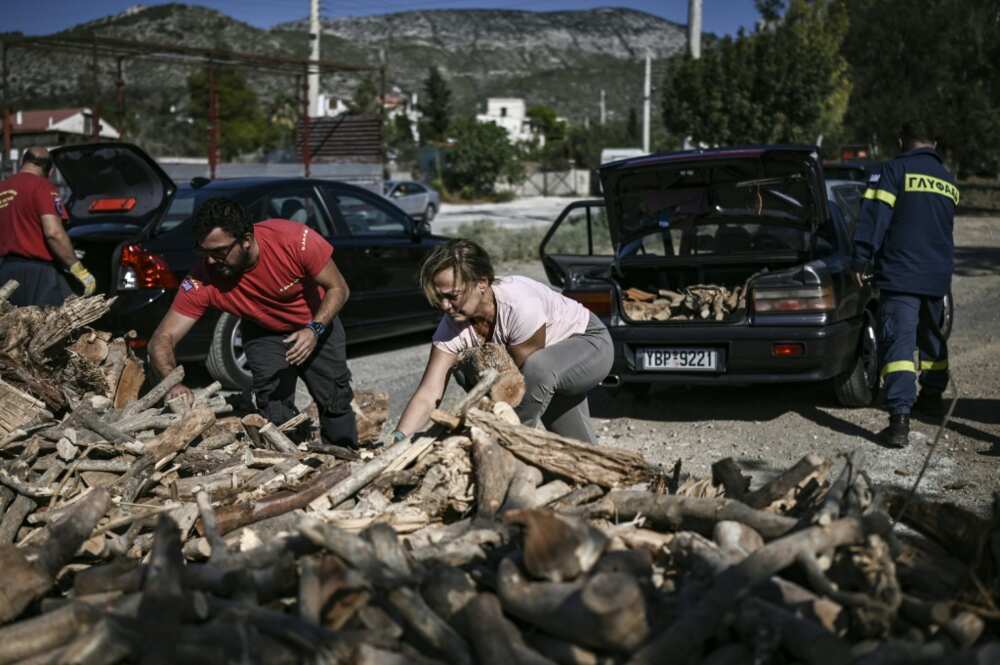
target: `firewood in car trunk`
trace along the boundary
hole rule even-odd
[[[814,453],[808,453],[792,466],[767,482],[759,488],[746,494],[742,501],[752,508],[759,509],[764,509],[776,502],[788,498],[797,488],[802,486],[810,477],[824,477],[831,464]]]
[[[646,603],[638,583],[629,575],[618,573],[600,573],[587,578],[579,578],[573,582],[531,582],[525,579],[511,557],[505,557],[497,572],[497,591],[505,611],[555,636],[588,646],[626,653],[630,652],[645,641],[651,631]]]
[[[515,459],[516,468],[507,491],[505,499],[500,512],[532,507],[533,499],[537,489],[543,478],[541,471],[536,467],[528,465]]]
[[[465,375],[470,383],[477,383],[487,368],[496,369],[500,376],[490,390],[489,395],[494,402],[505,402],[513,406],[518,406],[523,398],[526,389],[523,376],[504,346],[493,342],[486,343],[463,352],[458,359],[458,367]]]
[[[522,526],[524,532],[523,545],[523,561],[525,569],[534,577],[555,582],[570,581],[589,571],[602,555],[608,543],[608,538],[600,531],[583,520],[571,516],[561,515],[545,509],[512,510],[504,514],[504,523]]]
[[[508,619],[504,616],[501,604],[495,595],[488,593],[480,593],[471,600],[464,610],[465,622],[468,627],[468,639],[472,644],[481,665],[506,665],[513,663],[528,665],[556,665],[553,661],[540,654],[527,644],[520,630]]]
[[[491,519],[498,513],[508,492],[509,487],[518,468],[517,461],[511,454],[497,443],[494,438],[485,432],[473,429],[472,457],[476,476],[476,506],[477,514],[480,518]]]
[[[722,485],[725,491],[725,497],[741,501],[749,488],[751,480],[749,476],[744,476],[738,464],[730,456],[714,462],[711,467],[713,484]]]
[[[633,287],[626,290],[625,293],[626,297],[631,300],[643,302],[651,302],[656,298],[656,294],[641,290]]]
[[[611,491],[601,500],[591,505],[590,516],[616,516],[620,519],[632,519],[641,513],[656,527],[675,531],[681,529],[691,520],[697,526],[707,526],[706,532],[718,521],[729,520],[740,522],[754,529],[766,539],[777,538],[787,533],[796,526],[797,520],[791,517],[753,509],[740,502],[722,498],[701,498],[682,496],[659,495],[640,491]]]
[[[88,538],[99,520],[106,513],[110,500],[107,490],[97,489],[78,502],[61,518],[47,527],[48,537],[41,545],[18,548],[13,545],[0,545],[0,560],[6,581],[0,588],[0,623],[4,623],[16,617],[34,600],[40,597],[51,588],[60,569],[74,557],[81,544]]]
[[[179,365],[174,369],[146,394],[139,398],[127,404],[120,412],[120,419],[125,418],[144,411],[158,404],[173,387],[179,384],[183,381],[185,375],[183,366]]]
[[[869,523],[849,518],[833,522],[828,525],[804,529],[775,540],[734,566],[728,568],[716,577],[711,589],[698,604],[678,617],[668,628],[633,655],[629,665],[639,665],[663,662],[666,658],[682,660],[697,652],[715,632],[722,618],[748,590],[797,561],[805,553],[825,552],[839,546],[863,542],[868,529],[888,529],[889,525],[873,520]]]
[[[843,641],[820,626],[808,620],[798,617],[793,613],[757,598],[749,598],[743,601],[738,615],[737,624],[741,632],[752,638],[762,630],[766,630],[778,635],[784,648],[801,662],[811,665],[847,665],[853,662],[854,658],[848,645]]]
[[[584,484],[595,484],[608,488],[642,481],[651,477],[651,469],[640,454],[612,447],[591,445],[528,426],[510,424],[489,413],[471,408],[467,416],[467,421],[492,435],[498,443],[524,462],[565,478]]]

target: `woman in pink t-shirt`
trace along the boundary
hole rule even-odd
[[[430,357],[420,383],[403,412],[393,437],[400,439],[424,428],[432,411],[443,397],[449,377],[463,351],[490,341],[504,345],[525,378],[526,394],[516,410],[523,423],[533,425],[540,420],[549,431],[588,442],[596,441],[590,424],[587,393],[607,376],[613,362],[613,343],[604,324],[578,302],[564,297],[542,283],[522,276],[496,277],[488,254],[477,243],[458,239],[436,248],[422,266],[420,280],[430,302],[445,313],[434,335]]]

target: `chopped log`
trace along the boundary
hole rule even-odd
[[[51,417],[44,402],[35,398],[29,394],[0,379],[0,439],[22,428],[40,417],[45,416]]]
[[[497,444],[494,438],[485,433],[473,429],[472,455],[476,476],[476,506],[477,514],[480,518],[489,520],[495,517],[502,506],[512,480],[518,468],[515,458],[506,450]]]
[[[120,418],[125,418],[142,412],[154,406],[161,401],[172,388],[182,382],[184,378],[184,369],[181,364],[173,370],[158,384],[142,397],[128,404],[120,411]]]
[[[811,665],[847,665],[853,662],[854,658],[847,644],[815,623],[798,617],[793,613],[756,598],[749,598],[743,602],[739,613],[738,624],[742,632],[750,636],[755,636],[763,630],[779,636],[784,648],[802,662]]]
[[[687,523],[694,522],[694,526],[706,526],[708,532],[717,521],[728,520],[740,522],[754,529],[766,539],[777,538],[787,533],[797,525],[797,519],[765,511],[754,510],[739,502],[728,499],[659,495],[638,491],[613,491],[592,506],[590,516],[615,516],[621,519],[632,519],[641,514],[658,527],[674,531],[684,528]]]
[[[737,463],[730,456],[714,463],[711,468],[713,484],[722,485],[725,491],[725,497],[741,501],[749,489],[751,479],[743,474]]]
[[[488,342],[480,346],[471,348],[459,356],[457,366],[465,375],[470,383],[477,383],[487,368],[495,369],[500,375],[488,393],[493,402],[504,402],[513,406],[519,405],[526,391],[523,376],[504,346],[493,342]]]
[[[609,540],[603,533],[579,518],[559,514],[543,509],[510,511],[504,514],[504,523],[520,525],[524,529],[523,560],[525,569],[536,578],[555,582],[570,581],[586,573],[595,565],[607,546]]]
[[[541,471],[536,467],[516,461],[516,468],[507,491],[507,495],[500,512],[531,507],[538,486],[543,478]]]
[[[524,462],[581,484],[595,484],[607,488],[639,482],[651,476],[651,470],[639,453],[602,446],[589,445],[549,432],[522,425],[513,425],[498,418],[492,414],[471,408],[467,417],[470,424],[480,428],[492,435],[498,443]]]
[[[538,653],[526,643],[520,630],[504,616],[500,602],[494,594],[483,593],[475,596],[467,605],[463,612],[468,630],[468,638],[472,643],[479,661],[483,665],[506,665],[513,663],[528,665],[556,665],[553,661]]]
[[[94,332],[89,332],[91,333],[82,335],[72,344],[65,348],[70,351],[79,355],[95,365],[101,365],[109,355],[109,345]]]
[[[387,601],[413,631],[436,650],[447,656],[448,662],[460,665],[472,665],[473,661],[469,647],[462,637],[430,608],[420,595],[409,587],[399,587],[387,593]]]
[[[306,412],[300,412],[283,423],[278,427],[279,431],[286,433],[296,429],[303,424],[312,420],[310,415]]]
[[[593,652],[569,641],[557,639],[540,632],[533,632],[523,636],[528,645],[544,657],[551,661],[560,665],[611,665],[614,661],[608,658],[599,657]]]
[[[505,611],[546,631],[551,635],[596,648],[628,653],[644,642],[650,633],[650,624],[644,597],[636,581],[629,575],[617,573],[599,573],[587,579],[581,578],[571,583],[529,582],[524,578],[511,558],[507,557],[501,562],[497,575],[497,590]]]
[[[47,313],[43,324],[37,329],[28,346],[28,351],[32,357],[40,357],[50,348],[65,338],[76,329],[94,322],[106,314],[117,297],[107,298],[102,294],[89,297],[71,298],[58,308],[54,308]]]
[[[914,495],[902,517],[902,522],[933,540],[963,561],[970,564],[980,560],[982,553],[989,551],[989,538],[991,534],[991,526],[988,520],[966,509],[946,501],[937,501]],[[884,486],[879,488],[885,507],[893,518],[897,517],[909,495],[909,491],[893,486]]]
[[[259,433],[270,445],[272,449],[287,453],[298,453],[298,447],[282,432],[272,423],[268,422],[260,428]]]
[[[776,502],[784,500],[792,494],[810,478],[824,475],[831,464],[817,455],[810,453],[803,457],[794,465],[766,483],[761,487],[749,493],[743,500],[749,507],[757,509],[764,509]]]
[[[12,545],[0,545],[0,559],[5,576],[5,584],[0,587],[0,623],[4,623],[16,617],[34,600],[40,597],[51,588],[60,569],[73,558],[82,543],[89,537],[97,522],[106,512],[111,498],[104,489],[93,490],[85,499],[80,501],[60,519],[47,527],[48,538],[42,545],[19,549]]]
[[[977,642],[984,632],[985,622],[976,614],[969,611],[962,611],[943,625],[943,629],[960,649],[967,649]]]
[[[143,651],[142,662],[167,665],[178,661],[178,644],[182,619],[186,605],[181,578],[183,561],[179,531],[176,524],[165,514],[158,518],[153,547],[145,578],[143,594],[139,609],[139,616],[142,626]]]
[[[358,436],[358,443],[363,444],[370,444],[379,440],[383,426],[388,418],[389,408],[389,394],[383,391],[356,391],[351,405],[356,417]]]
[[[605,491],[598,485],[588,485],[574,490],[565,496],[553,502],[550,506],[553,510],[559,511],[569,509],[590,502],[603,496]]]

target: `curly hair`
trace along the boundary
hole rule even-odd
[[[201,243],[204,239],[213,229],[218,228],[229,234],[235,239],[240,239],[252,233],[252,224],[245,210],[238,202],[225,198],[213,198],[207,200],[199,206],[194,216],[194,235],[197,243]]]
[[[485,278],[491,285],[496,279],[491,260],[487,252],[475,242],[464,239],[455,239],[435,247],[427,257],[421,267],[419,281],[428,300],[433,307],[440,308],[441,304],[433,284],[434,276],[444,270],[453,269],[457,280],[465,286]]]

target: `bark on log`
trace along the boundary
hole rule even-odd
[[[513,406],[518,406],[522,400],[526,390],[523,376],[505,347],[496,343],[488,342],[484,345],[467,350],[459,357],[458,365],[471,383],[476,383],[486,370],[491,368],[496,370],[500,376],[489,391],[490,398],[495,402],[505,402]]]
[[[625,574],[602,573],[570,583],[530,582],[525,579],[512,559],[508,557],[501,562],[497,575],[497,591],[505,610],[555,636],[592,647],[625,653],[629,653],[645,641],[650,631],[650,624],[644,597],[635,579]]]
[[[120,412],[120,418],[125,418],[141,412],[154,406],[161,401],[170,390],[172,388],[182,382],[184,378],[184,367],[180,365],[173,370],[158,384],[142,397],[126,405]]]
[[[469,639],[472,643],[480,665],[508,665],[512,663],[527,665],[555,665],[554,661],[543,656],[526,644],[521,631],[509,620],[504,616],[501,604],[495,595],[486,593],[478,595],[470,601],[464,611]]]
[[[542,509],[510,511],[504,515],[504,523],[520,525],[524,529],[523,556],[524,568],[534,577],[554,582],[570,581],[589,571],[595,565],[607,546],[609,540],[603,533],[583,520]]]
[[[776,502],[786,498],[805,482],[809,477],[825,473],[830,466],[829,462],[810,452],[802,458],[794,465],[766,483],[761,487],[749,493],[742,501],[754,509],[764,509]]]
[[[490,520],[494,518],[503,504],[511,482],[518,467],[516,459],[490,436],[478,434],[474,429],[473,434],[472,457],[476,475],[476,505],[477,515],[483,519]]]
[[[717,521],[727,520],[740,522],[754,529],[766,539],[777,538],[787,533],[797,525],[797,519],[765,511],[754,510],[739,502],[727,499],[659,495],[638,491],[613,491],[594,504],[589,512],[591,516],[615,517],[627,520],[642,514],[658,527],[676,531],[690,524],[707,528],[693,530],[709,532]]]
[[[756,635],[763,627],[780,636],[782,644],[786,650],[806,665],[847,665],[853,661],[853,656],[847,644],[815,623],[798,617],[793,613],[759,599],[749,598],[743,602],[738,620],[741,631],[750,636]]]
[[[726,497],[736,500],[742,500],[749,488],[751,479],[743,475],[739,466],[730,456],[714,463],[711,468],[713,484],[723,486]]]
[[[448,662],[460,665],[472,665],[473,661],[469,647],[463,638],[431,609],[417,592],[407,586],[391,590],[387,595],[387,601],[413,631],[439,652],[447,656]]]
[[[466,416],[469,424],[480,428],[492,435],[498,443],[524,462],[581,484],[595,484],[607,488],[639,482],[651,477],[651,471],[642,456],[634,452],[602,446],[595,446],[523,425],[512,425],[493,415],[476,409],[471,409]]]
[[[388,419],[389,407],[389,394],[383,391],[356,391],[351,405],[356,417],[358,436],[358,443],[363,444],[370,444],[379,440],[384,423]]]
[[[517,461],[515,472],[512,478],[502,507],[501,512],[516,510],[532,507],[534,495],[543,478],[541,471],[536,467]]]

